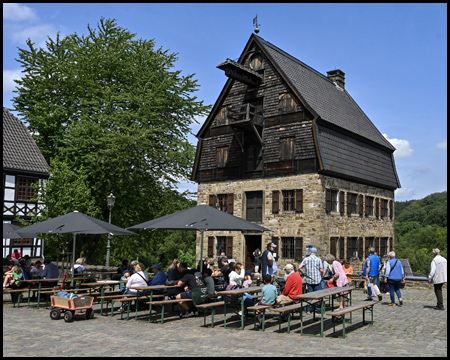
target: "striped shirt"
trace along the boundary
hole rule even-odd
[[[305,258],[300,265],[300,268],[305,266],[305,276],[304,280],[306,284],[310,284],[315,285],[320,283],[322,279],[322,275],[320,269],[323,269],[323,265],[322,260],[313,254],[309,255],[311,256]]]

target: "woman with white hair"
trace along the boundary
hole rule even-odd
[[[389,284],[389,288],[391,303],[390,301],[389,306],[395,306],[395,295],[396,293],[399,301],[399,305],[402,306],[403,302],[402,296],[400,290],[400,284],[405,282],[404,273],[403,267],[401,261],[395,258],[396,255],[394,251],[388,253],[389,260],[386,265],[386,269],[385,278],[384,282]]]
[[[348,280],[341,263],[335,259],[335,257],[331,254],[326,254],[324,259],[328,264],[332,265],[333,274],[332,274],[332,282],[334,282],[335,286],[340,287],[348,286]],[[343,309],[345,306],[345,300],[344,293],[339,293],[339,309]]]

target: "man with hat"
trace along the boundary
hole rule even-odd
[[[314,246],[310,251],[310,256],[306,257],[299,266],[301,270],[305,269],[304,273],[305,275],[305,282],[307,286],[307,293],[311,292],[321,290],[321,282],[324,272],[323,267],[323,263],[320,258],[317,257],[317,250]],[[307,309],[307,313],[310,314],[312,310],[312,306],[310,304]],[[320,312],[320,309],[315,311]]]
[[[295,296],[302,294],[302,279],[299,273],[295,272],[294,266],[291,264],[288,264],[284,267],[287,277],[284,289],[281,295],[277,296],[277,303],[286,301],[297,300]]]
[[[158,285],[165,285],[167,278],[167,277],[164,271],[162,271],[160,264],[156,264],[150,267],[154,275],[150,283],[149,282],[149,286]],[[154,293],[162,292],[164,290],[160,289],[162,290],[154,290]]]
[[[271,242],[267,245],[267,250],[264,251],[261,258],[262,266],[262,275],[264,278],[264,275],[268,274],[272,276],[273,280],[277,272],[277,265],[273,255],[274,250],[278,246]]]

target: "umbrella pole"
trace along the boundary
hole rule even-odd
[[[201,230],[201,243],[200,260],[200,271],[203,277],[203,242],[204,230]]]
[[[76,233],[73,233],[73,244],[72,261],[72,276],[71,287],[75,286],[74,285],[74,267],[75,259],[76,237]]]

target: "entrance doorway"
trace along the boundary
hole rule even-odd
[[[246,235],[245,238],[245,265],[244,263],[245,270],[249,270],[253,272],[254,272],[254,258],[253,253],[257,248],[261,249],[261,235]]]

